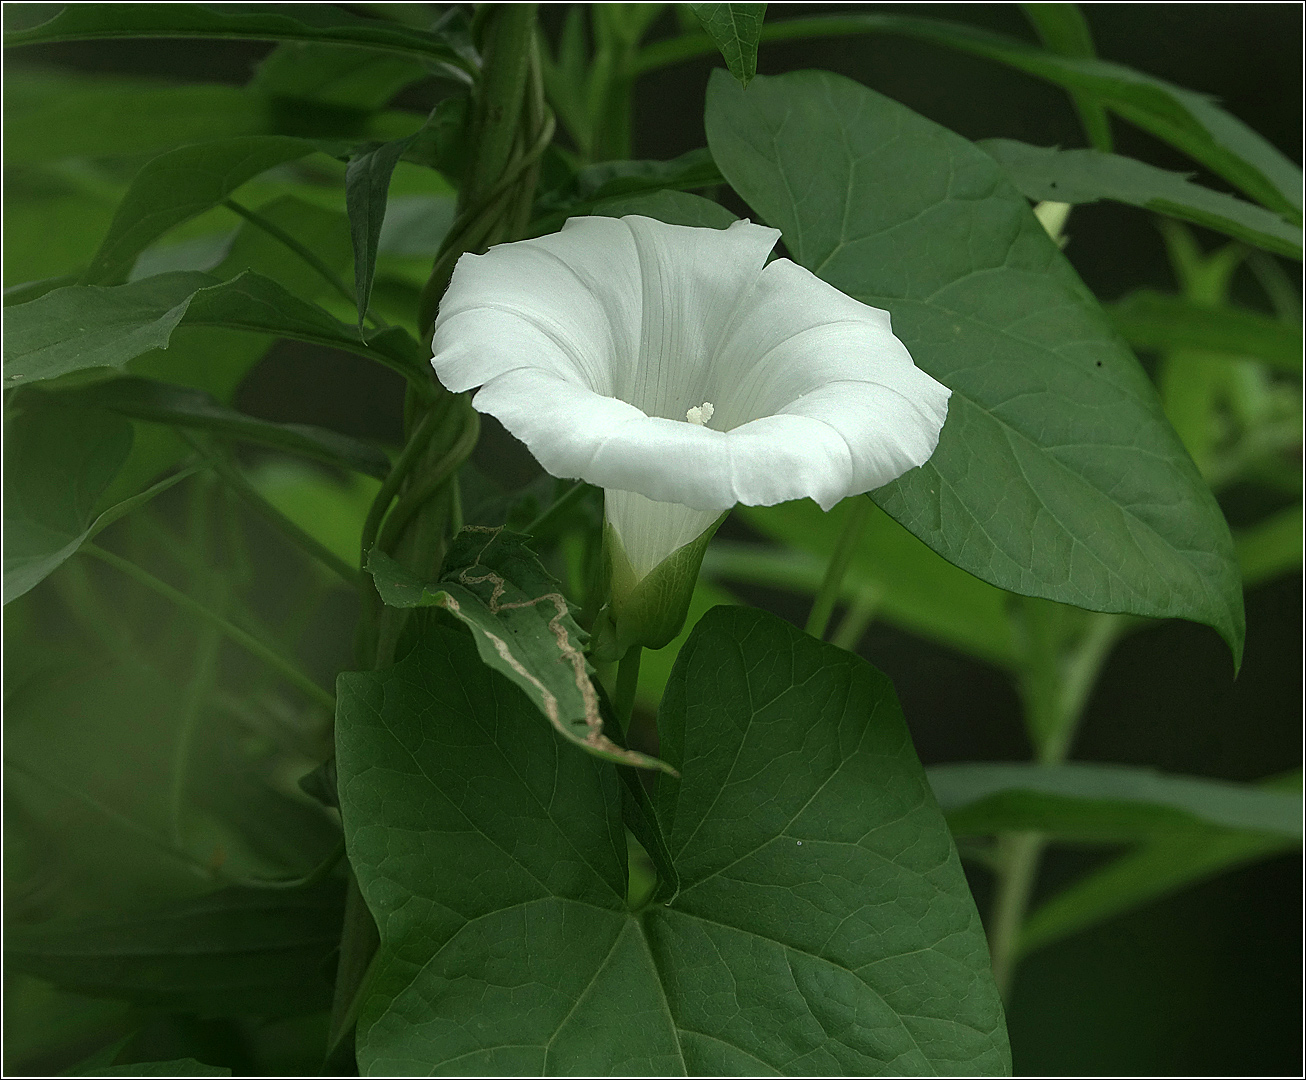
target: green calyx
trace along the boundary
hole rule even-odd
[[[665,647],[677,636],[684,624],[707,545],[726,516],[728,510],[694,540],[677,549],[642,578],[638,578],[627,557],[619,535],[609,522],[604,522],[603,545],[603,568],[607,601],[598,614],[591,634],[592,656],[597,663],[619,660],[633,646],[657,649]]]

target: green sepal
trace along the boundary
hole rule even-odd
[[[605,519],[603,537],[603,563],[605,604],[599,611],[592,632],[592,658],[598,662],[618,661],[634,645],[656,650],[665,647],[679,634],[684,625],[707,545],[727,515],[728,510],[694,540],[676,550],[642,578],[637,577],[615,529]]]

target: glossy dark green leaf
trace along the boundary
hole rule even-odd
[[[84,285],[115,284],[125,279],[140,252],[170,229],[219,204],[245,182],[275,166],[304,157],[318,148],[307,140],[281,136],[247,136],[184,146],[152,159],[138,173],[114,215],[113,223],[80,281]]]
[[[1017,946],[1023,955],[1138,906],[1225,871],[1300,847],[1300,840],[1262,833],[1209,828],[1192,834],[1155,838],[1071,885],[1036,908],[1026,920]],[[1294,794],[1300,806],[1301,772],[1260,784],[1267,790]]]
[[[446,571],[438,583],[426,584],[383,552],[373,549],[366,564],[384,603],[395,608],[441,607],[469,628],[482,661],[519,685],[558,733],[582,749],[611,761],[648,768],[666,768],[658,759],[620,748],[605,732],[597,695],[590,679],[592,669],[583,653],[587,638],[574,619],[557,582],[550,577],[528,546],[528,538],[504,529],[468,528],[457,534],[444,561]]]
[[[7,927],[6,963],[74,991],[207,1016],[286,1016],[317,1011],[330,1003],[329,960],[339,941],[344,895],[340,882],[299,889],[233,888],[136,912],[114,912]]]
[[[666,968],[674,956],[696,975],[677,979],[682,994],[678,1023],[700,1034],[689,1041],[702,1054],[697,1073],[749,1072],[748,1053],[780,1072],[990,1072],[1009,1068],[1002,1012],[988,969],[988,953],[975,909],[887,679],[858,657],[811,638],[771,614],[744,608],[717,608],[701,620],[677,661],[658,716],[662,750],[683,779],[659,782],[657,810],[680,876],[680,893],[672,908],[649,916],[655,956]],[[802,1028],[842,1035],[791,1059],[772,1056],[791,1031],[794,1007],[779,1004],[786,970],[806,1008]],[[751,979],[772,984],[774,1028],[749,1014],[736,990]]]
[[[107,1067],[87,1075],[108,1076],[135,1076],[139,1077],[154,1076],[174,1077],[179,1076],[232,1076],[231,1068],[206,1065],[194,1058],[183,1058],[166,1061],[149,1062]]]
[[[412,378],[424,369],[420,346],[399,327],[363,341],[354,327],[344,324],[317,306],[292,295],[275,282],[251,271],[225,282],[198,272],[175,272],[113,287],[78,286],[56,290],[30,303],[10,308],[6,316],[4,385],[26,384],[92,368],[119,368],[148,350],[166,348],[178,324],[260,332],[350,351],[374,359]]]
[[[361,331],[369,304],[381,231],[385,216],[391,178],[396,166],[412,140],[407,138],[386,143],[355,156],[350,162],[346,176],[346,198],[354,256],[354,280],[358,311],[358,324]]]
[[[1091,34],[1083,13],[1077,3],[1022,3],[1021,8],[1035,28],[1044,45],[1051,51],[1062,56],[1093,59],[1096,55]],[[1108,116],[1100,102],[1093,95],[1075,93],[1072,97],[1090,143],[1098,150],[1110,152],[1113,147]]]
[[[1106,308],[1119,333],[1137,349],[1191,348],[1238,358],[1258,360],[1289,375],[1302,373],[1302,326],[1246,309],[1229,306],[1214,307],[1196,303],[1181,296],[1160,293],[1154,290],[1139,290]]]
[[[127,417],[196,430],[209,431],[226,437],[283,450],[383,479],[390,471],[390,461],[386,454],[375,446],[330,430],[310,425],[276,423],[248,415],[221,404],[211,396],[200,391],[142,378],[128,377],[102,382],[80,391],[72,391],[63,396],[66,400],[101,408]]]
[[[103,411],[80,409],[33,409],[6,420],[4,464],[5,480],[4,517],[4,600],[6,604],[30,590],[76,551],[92,530],[98,502],[132,449],[132,428],[126,420]]]
[[[111,38],[154,38],[187,37],[246,40],[322,42],[357,46],[451,64],[465,70],[467,62],[437,35],[398,23],[355,15],[328,4],[229,4],[167,3],[143,5],[106,3],[89,5],[71,4],[55,11],[50,19],[5,34],[5,46]]]
[[[900,34],[994,60],[1076,92],[1094,97],[1120,116],[1179,148],[1269,208],[1301,224],[1302,178],[1300,169],[1268,141],[1205,96],[1118,64],[1099,60],[1065,57],[999,34],[966,25],[901,15],[877,13],[825,16],[768,23],[763,27],[762,41],[774,41],[880,32]],[[640,71],[707,50],[707,42],[672,41],[648,47],[641,56]]]
[[[1186,175],[1157,168],[1131,158],[1089,150],[1064,150],[1037,147],[1012,140],[990,139],[977,144],[998,161],[1019,189],[1030,199],[1077,204],[1107,199],[1145,208],[1209,228],[1254,245],[1301,260],[1303,231],[1269,210],[1191,182]]]
[[[689,6],[722,55],[731,74],[745,87],[756,74],[758,47],[767,4],[709,3],[696,3]]]
[[[862,661],[761,612],[719,607],[699,623],[677,665],[659,719],[668,750],[682,766],[681,781],[661,780],[656,808],[682,883],[675,901],[628,912],[620,787],[613,768],[550,737],[521,691],[480,663],[463,630],[435,623],[412,653],[388,672],[342,675],[337,733],[341,803],[350,857],[383,939],[359,1021],[356,1049],[364,1076],[404,1073],[701,1075],[1003,1073],[1011,1068],[1005,1028],[980,923],[940,812],[932,799],[887,681]]]
[[[1244,629],[1241,586],[1227,526],[1216,502],[1173,431],[1144,372],[1114,334],[1104,314],[993,160],[972,144],[888,99],[835,74],[803,72],[756,80],[746,93],[724,75],[714,75],[708,98],[707,131],[714,158],[731,184],[768,223],[781,229],[793,258],[857,300],[887,310],[916,363],[953,390],[939,446],[928,463],[874,493],[874,501],[947,560],[997,587],[1093,610],[1188,618],[1214,626],[1240,659]]]
[[[1155,835],[1209,830],[1210,826],[1301,840],[1301,796],[1255,786],[1202,778],[1170,775],[1134,766],[1076,763],[1053,766],[988,762],[933,766],[928,772],[931,787],[955,835],[990,835],[1005,831],[1035,829],[1055,836],[1102,840],[1137,839]]]

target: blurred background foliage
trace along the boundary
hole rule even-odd
[[[195,1058],[258,1075],[318,1070],[340,917],[338,880],[306,894],[240,888],[310,873],[336,846],[339,826],[299,782],[330,754],[330,716],[180,610],[92,559],[69,559],[41,587],[5,608],[5,895],[7,919],[37,926],[52,915],[88,917],[169,897],[204,905],[215,945],[284,953],[275,986],[256,963],[217,989],[190,969],[167,970],[167,952],[197,945],[163,923],[133,937],[139,978],[112,1000],[62,990],[25,972],[62,963],[92,990],[103,955],[13,935],[5,977],[5,1072],[65,1070],[115,1039],[129,1039],[133,1060]],[[1055,623],[1068,647],[1098,642],[1074,758],[1255,782],[1301,765],[1301,379],[1281,374],[1283,348],[1301,353],[1298,266],[1116,202],[1075,206],[1064,229],[1066,255],[1139,351],[1174,423],[1233,525],[1247,589],[1247,658],[1237,679],[1217,635],[1193,624],[1113,620],[1012,597],[948,565],[877,509],[847,575],[832,634],[892,677],[924,764],[1030,758],[1029,720],[1038,691],[1022,678],[1029,620]],[[1048,849],[1033,897],[1030,946],[1009,1003],[1017,1073],[1291,1074],[1300,1070],[1300,853],[1213,835],[1196,844],[1140,844],[1123,864],[1120,845],[1064,844]],[[438,106],[456,129],[459,85],[410,61],[315,46],[226,42],[123,40],[36,46],[9,53],[5,70],[5,304],[34,296],[23,284],[78,274],[94,253],[131,178],[157,152],[189,140],[253,133],[382,140],[411,135]],[[354,598],[203,472],[110,527],[103,544],[278,645],[323,687],[352,662]],[[1086,5],[1099,55],[1222,98],[1226,108],[1301,162],[1301,8],[1265,5]],[[194,373],[193,386],[267,421],[320,425],[394,452],[402,438],[403,380],[350,354],[239,331],[180,327],[169,349],[129,363],[132,375]],[[900,37],[874,36],[763,43],[757,69],[765,75],[818,66],[850,76],[971,139],[1012,138],[1042,146],[1082,146],[1081,123],[1065,93],[999,65]],[[736,511],[710,548],[689,624],[716,602],[748,601],[802,624],[849,506],[827,515],[809,503]],[[629,130],[571,92],[563,75],[578,32],[561,4],[540,14],[557,61],[551,95],[578,159],[671,159],[704,146],[702,103],[712,58],[673,64],[635,80]],[[454,211],[456,177],[403,161],[395,171],[377,264],[373,311],[415,332],[416,299]],[[180,225],[138,258],[132,280],[170,269],[259,270],[350,323],[354,310],[319,274],[227,207]],[[241,449],[240,462],[256,492],[350,565],[378,482],[265,450]],[[340,276],[353,265],[340,164],[321,154],[271,170],[240,189],[239,203],[312,245],[314,256]],[[561,489],[491,419],[461,481],[468,523],[530,522]],[[124,466],[87,498],[98,514],[197,452],[162,425],[124,420],[101,437]],[[540,537],[547,563],[575,598],[586,594],[601,506],[592,492],[558,533]],[[1035,38],[1016,5],[875,5]],[[1118,123],[1115,150],[1228,190],[1169,146]],[[1164,306],[1248,315],[1242,336],[1177,335]],[[651,717],[679,643],[643,660],[638,735],[652,749]],[[1092,893],[1103,873],[1133,875],[1139,905],[1118,913]],[[981,912],[989,910],[992,851],[972,846],[968,869]],[[364,4],[347,8],[426,25],[438,12],[427,5]],[[650,40],[675,35],[684,13],[642,5]],[[767,22],[858,5],[771,5]],[[6,457],[6,497],[39,480],[13,472]],[[239,1015],[253,995],[272,1017],[258,1024]],[[739,215],[747,209],[723,187],[714,194]],[[551,175],[547,164],[539,188],[547,209]]]

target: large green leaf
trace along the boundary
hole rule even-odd
[[[77,286],[60,289],[7,310],[4,365],[6,386],[20,380],[25,384],[95,368],[118,368],[151,349],[166,349],[178,324],[265,333],[358,353],[392,367],[411,378],[424,377],[420,346],[398,327],[363,342],[358,331],[257,273],[246,272],[226,282],[199,272],[175,272],[113,287]]]
[[[138,173],[115,213],[112,225],[80,281],[84,285],[113,285],[125,279],[140,252],[170,229],[218,205],[245,182],[275,166],[304,157],[318,148],[308,140],[281,136],[250,136],[218,140],[181,147],[152,159]]]
[[[1107,199],[1145,208],[1212,229],[1257,246],[1301,260],[1302,256],[1302,230],[1278,215],[1259,206],[1191,182],[1185,174],[1164,170],[1127,157],[1090,150],[1065,150],[1037,147],[1013,140],[991,139],[977,144],[998,161],[1022,193],[1034,200],[1077,204]]]
[[[1238,831],[1214,827],[1177,836],[1157,837],[1069,886],[1036,908],[1026,921],[1017,946],[1023,955],[1135,907],[1232,868],[1301,847],[1299,839],[1259,832]],[[1264,789],[1293,793],[1300,806],[1302,774],[1297,774],[1261,783]]]
[[[688,5],[721,53],[731,74],[745,87],[756,74],[758,48],[767,4],[713,3],[696,3]]]
[[[319,42],[363,46],[370,49],[442,62],[467,70],[469,64],[438,35],[395,22],[351,14],[330,4],[216,4],[182,3],[148,5],[103,3],[89,5],[71,4],[58,10],[47,20],[5,33],[6,46],[110,38],[154,38],[187,37],[251,40]]]
[[[383,940],[359,1019],[356,1049],[363,1074],[959,1074],[1004,1072],[1011,1067],[1001,1005],[991,979],[983,933],[945,824],[932,798],[887,681],[864,662],[758,611],[719,607],[700,621],[676,666],[660,716],[665,748],[681,768],[682,780],[660,780],[657,811],[682,883],[675,900],[628,912],[620,784],[612,767],[551,737],[520,690],[480,663],[464,631],[434,623],[412,653],[388,672],[342,675],[336,733],[342,814],[352,863]]]
[[[803,72],[756,80],[746,93],[722,73],[712,77],[706,118],[709,144],[724,175],[766,222],[781,229],[793,258],[857,300],[891,311],[894,328],[920,366],[953,390],[939,446],[929,462],[873,494],[878,504],[950,562],[1001,588],[1094,610],[1189,618],[1217,628],[1239,660],[1244,630],[1241,587],[1227,526],[1209,490],[1168,423],[1145,373],[1112,332],[1101,310],[996,163],[971,143],[856,83],[829,73]]]
[[[1301,224],[1302,178],[1300,169],[1270,143],[1203,95],[1114,63],[1099,60],[1061,56],[1008,37],[961,24],[890,14],[829,15],[767,23],[762,29],[763,42],[878,32],[896,33],[988,58],[1096,99],[1120,115],[1185,152],[1263,204]],[[636,66],[640,72],[715,49],[710,38],[690,36],[656,43],[642,51]]]
[[[1137,349],[1190,348],[1245,359],[1255,359],[1289,375],[1301,375],[1303,340],[1301,326],[1246,309],[1230,306],[1214,307],[1198,303],[1181,296],[1164,294],[1153,290],[1139,290],[1106,308],[1119,333]]]
[[[462,530],[451,544],[443,564],[448,568],[438,583],[426,584],[379,549],[369,552],[367,567],[385,604],[397,608],[441,607],[469,628],[482,661],[519,685],[560,735],[589,752],[612,761],[649,768],[666,767],[655,758],[620,748],[605,732],[598,699],[590,678],[592,669],[583,652],[588,638],[575,622],[565,597],[528,547],[528,537],[502,529],[472,527]]]
[[[1300,795],[1218,780],[1169,775],[1133,766],[1075,763],[1050,766],[1020,763],[980,763],[933,766],[928,772],[931,787],[955,835],[987,835],[1005,831],[1036,829],[1056,836],[1095,839],[1138,839],[1160,834],[1208,831],[1211,826],[1301,840],[1302,828]]]
[[[4,570],[4,600],[6,604],[27,592],[71,556],[92,531],[97,503],[132,450],[132,430],[129,422],[106,412],[80,409],[35,409],[7,419],[5,427]]]
[[[315,1011],[330,1004],[329,961],[339,941],[344,895],[339,881],[300,889],[227,888],[202,897],[133,912],[116,912],[6,927],[6,963],[68,989],[206,1016],[282,1016]]]

